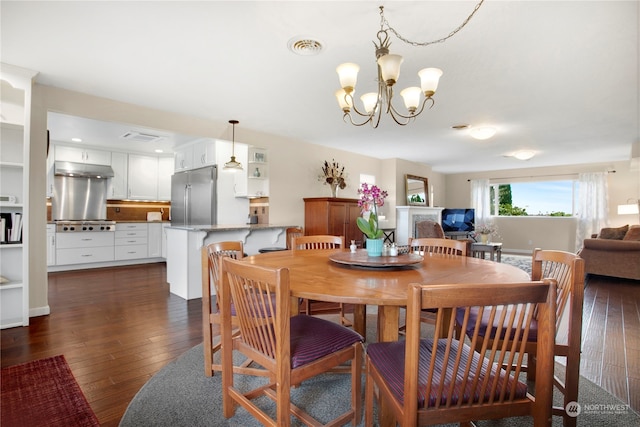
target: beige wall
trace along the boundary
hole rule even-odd
[[[607,173],[609,202],[609,226],[617,226],[640,223],[637,215],[617,215],[617,205],[626,203],[629,198],[640,199],[640,170],[630,170],[631,162],[624,162],[566,166],[496,171],[485,173],[476,173],[454,174],[446,176],[446,205],[450,207],[470,207],[470,179],[490,179],[518,177],[534,179],[546,179],[553,175],[559,177],[586,172],[616,171]],[[505,217],[495,219],[500,233],[496,241],[503,242],[503,250],[528,254],[537,247],[575,252],[575,230],[576,220],[572,218],[526,217]]]
[[[397,159],[380,160],[367,156],[319,146],[251,130],[241,126],[236,128],[236,141],[267,148],[270,162],[270,195],[269,200],[270,222],[276,224],[304,224],[303,198],[330,196],[330,189],[318,181],[322,163],[334,159],[345,167],[348,174],[346,189],[338,191],[341,197],[356,198],[360,173],[375,175],[379,186],[389,192],[390,196],[383,211],[389,220],[388,226],[395,226],[395,205],[404,205],[404,174],[410,174],[427,177],[433,189],[436,206],[460,207],[469,205],[469,184],[467,180],[481,177],[532,176],[602,170],[613,167],[618,172],[609,176],[611,225],[637,223],[638,219],[618,217],[615,211],[616,206],[631,197],[640,198],[640,171],[630,171],[627,163],[503,171],[494,173],[445,175],[433,172],[430,166]],[[34,243],[46,241],[45,171],[46,167],[46,117],[48,110],[101,120],[125,123],[198,136],[231,140],[230,129],[227,121],[217,121],[179,115],[51,87],[35,85],[32,121],[32,146],[30,164],[31,258],[39,261],[30,263],[30,308],[37,309],[47,306],[46,245]],[[523,226],[520,218],[504,218],[499,225],[505,248],[525,252],[537,247],[573,250],[574,226],[570,223],[574,219],[532,219]]]

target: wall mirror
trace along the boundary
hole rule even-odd
[[[428,178],[407,174],[405,177],[405,181],[407,204],[411,206],[428,206],[428,195],[427,191],[428,187]]]

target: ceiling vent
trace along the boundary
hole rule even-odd
[[[121,136],[121,138],[131,141],[138,142],[145,142],[143,143],[156,142],[162,140],[163,138],[162,136],[156,135],[140,132],[133,131],[130,131]]]
[[[288,41],[288,48],[293,52],[299,55],[306,56],[318,55],[323,49],[323,43],[311,37],[303,36],[298,36],[293,38]]]

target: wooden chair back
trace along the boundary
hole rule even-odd
[[[569,415],[565,409],[568,402],[578,402],[578,395],[581,343],[584,290],[584,260],[577,255],[569,252],[553,250],[544,250],[536,248],[532,256],[532,280],[541,280],[545,278],[553,278],[557,281],[556,324],[556,331],[554,353],[556,357],[564,357],[566,361],[566,366],[564,378],[554,373],[554,384],[564,397],[562,406],[553,406],[553,414],[563,417],[564,427],[576,427],[576,417]],[[528,374],[530,380],[535,378],[535,371],[531,370]],[[529,363],[529,367],[533,369],[534,364]]]
[[[286,247],[289,251],[292,247],[292,239],[295,237],[299,237],[304,236],[304,232],[303,228],[299,227],[290,227],[286,229]]]
[[[372,425],[374,385],[378,385],[379,397],[389,403],[400,425],[405,426],[442,424],[457,422],[464,423],[479,419],[501,418],[505,416],[533,415],[535,426],[547,424],[551,417],[552,392],[553,344],[556,294],[553,280],[523,283],[430,285],[411,284],[408,291],[407,320],[405,343],[372,343],[367,350],[367,375],[365,425]],[[519,379],[529,332],[537,311],[538,329],[537,363],[538,375],[535,398],[529,393],[526,383]],[[503,337],[500,345],[490,345],[488,340],[484,341],[477,352],[472,351],[477,347],[483,317],[496,321],[495,335]],[[421,312],[428,309],[437,311],[435,328],[426,341],[421,327]],[[471,326],[474,330],[468,345],[456,333],[454,312],[464,311],[463,330]],[[401,354],[404,350],[404,374],[402,383],[393,379],[401,369],[388,362],[394,360],[393,354]],[[481,310],[475,324],[469,324],[471,310]]]
[[[311,235],[309,236],[297,236],[292,239],[292,251],[301,250],[309,250],[326,249],[345,248],[345,240],[344,236],[322,235]]]
[[[442,238],[410,238],[409,243],[409,248],[410,252],[437,253],[452,255],[467,256],[467,242],[462,240],[458,240]]]
[[[301,408],[294,406],[290,401],[290,389],[304,380],[325,372],[347,361],[351,361],[352,390],[352,409],[338,417],[339,422],[330,425],[339,425],[352,421],[355,426],[360,420],[360,386],[362,347],[362,337],[348,330],[357,337],[353,343],[334,351],[328,350],[329,355],[305,362],[301,366],[295,365],[294,359],[300,356],[291,345],[292,335],[296,330],[296,344],[305,347],[298,335],[302,333],[313,339],[322,337],[321,327],[314,332],[314,324],[332,323],[324,320],[302,315],[290,318],[292,299],[290,288],[289,270],[285,268],[271,269],[225,257],[222,262],[221,298],[223,367],[232,364],[233,350],[237,350],[269,371],[271,384],[260,385],[257,389],[244,393],[234,387],[234,376],[230,369],[223,369],[222,375],[223,393],[223,411],[226,418],[232,417],[238,403],[265,425],[286,426],[290,425],[290,414],[305,420],[308,425],[321,425]],[[265,394],[275,401],[277,409],[276,420],[272,419],[257,405],[250,400]],[[229,330],[231,323],[231,303],[233,303],[240,330],[239,338],[234,339]],[[334,328],[347,329],[339,325],[332,324]],[[291,324],[308,326],[297,327]]]
[[[239,241],[225,241],[212,243],[202,247],[201,251],[202,259],[202,303],[204,366],[206,376],[213,376],[215,371],[222,371],[221,363],[214,361],[214,355],[221,349],[221,342],[214,343],[214,337],[219,334],[220,320],[220,295],[219,284],[222,258],[227,257],[241,260],[244,256],[243,242]],[[268,373],[262,369],[248,367],[252,361],[248,359],[233,368],[235,373],[250,373],[254,375],[266,376]],[[232,316],[232,324],[237,327],[236,317]],[[215,303],[211,295],[216,294]],[[237,330],[234,336],[238,335]]]

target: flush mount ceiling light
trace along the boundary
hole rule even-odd
[[[242,170],[242,164],[236,161],[235,152],[235,125],[239,123],[239,121],[237,120],[229,120],[229,123],[232,124],[232,154],[229,162],[225,163],[224,166],[225,169],[237,169]]]
[[[443,38],[428,42],[416,42],[408,40],[400,35],[395,29],[390,26],[384,16],[384,7],[380,5],[380,29],[377,34],[378,43],[374,42],[377,67],[378,91],[366,93],[360,97],[365,111],[360,110],[356,107],[353,99],[359,66],[353,63],[344,63],[337,67],[341,88],[335,93],[338,103],[343,112],[343,121],[347,121],[356,126],[361,126],[369,122],[374,129],[378,127],[383,109],[396,123],[403,126],[407,124],[424,111],[425,106],[430,100],[430,109],[434,104],[433,96],[436,92],[439,80],[443,73],[439,68],[425,68],[418,72],[421,82],[421,87],[408,87],[400,92],[407,110],[406,114],[400,113],[392,103],[394,94],[393,87],[398,79],[403,58],[399,55],[389,53],[390,42],[388,32],[391,31],[399,40],[414,46],[426,46],[437,43],[442,43],[454,35],[466,25],[485,0],[481,0],[463,23]],[[350,114],[352,110],[359,116],[363,117],[364,121],[360,123],[355,122]],[[425,99],[420,101],[423,94]]]
[[[520,160],[528,160],[534,157],[535,156],[535,152],[530,150],[521,150],[514,153],[513,152],[513,157]]]
[[[491,138],[496,134],[497,130],[495,127],[489,126],[480,126],[476,127],[471,127],[469,131],[470,135],[475,139],[481,140],[485,140]]]

